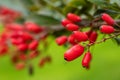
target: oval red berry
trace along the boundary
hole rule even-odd
[[[73,22],[80,22],[81,20],[81,18],[75,14],[71,13],[68,13],[67,16],[68,19]]]
[[[110,25],[114,25],[115,23],[114,19],[109,15],[105,13],[103,13],[101,18],[108,24]]]
[[[83,41],[87,41],[88,40],[88,36],[83,32],[78,31],[74,31],[74,33],[76,40],[80,42]]]
[[[67,61],[71,61],[77,58],[82,55],[84,51],[84,47],[78,44],[76,45],[75,45],[65,52],[64,57],[65,60]]]
[[[92,58],[92,56],[90,52],[89,52],[85,53],[85,54],[82,60],[82,66],[88,68],[90,64],[90,62]]]
[[[66,43],[67,41],[67,36],[61,36],[57,38],[56,37],[56,42],[58,45],[62,45]]]
[[[70,31],[77,31],[79,28],[79,26],[71,23],[66,25],[66,29]]]
[[[111,26],[107,25],[103,25],[100,27],[100,31],[106,34],[110,34],[114,32],[116,30]]]

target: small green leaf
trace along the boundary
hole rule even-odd
[[[111,15],[113,16],[111,17],[114,17],[120,14],[120,12],[118,12],[113,10],[103,9],[97,9],[99,10],[95,11],[94,16],[99,16],[103,13],[107,13]]]
[[[120,44],[120,38],[114,38],[114,39],[119,46]]]
[[[26,20],[30,20],[35,22],[41,25],[48,26],[59,24],[60,24],[60,21],[50,16],[42,15],[30,15],[30,17]]]
[[[109,0],[87,0],[90,2],[98,6],[104,6],[108,4],[109,4]]]

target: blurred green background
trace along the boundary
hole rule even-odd
[[[0,80],[120,80],[120,75],[119,77],[120,71],[120,63],[119,65],[120,59],[119,46],[115,45],[111,40],[109,40],[104,43],[99,44],[94,47],[94,49],[92,49],[93,59],[92,61],[90,70],[85,70],[87,69],[82,68],[81,64],[81,60],[83,56],[73,61],[68,63],[63,60],[63,53],[64,53],[66,49],[64,47],[60,47],[56,45],[56,44],[52,39],[51,41],[52,37],[50,40],[51,42],[50,47],[48,51],[51,54],[52,58],[53,59],[51,64],[46,64],[43,68],[39,68],[37,63],[39,59],[40,58],[35,59],[34,61],[34,65],[35,73],[33,76],[29,76],[28,74],[28,70],[27,68],[21,71],[17,71],[14,67],[15,66],[11,65],[9,57],[0,57]]]

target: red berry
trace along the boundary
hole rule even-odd
[[[88,36],[83,32],[78,31],[74,31],[74,33],[76,40],[80,42],[83,41],[87,41],[88,40]]]
[[[4,25],[7,27],[5,28],[7,28],[14,31],[19,31],[24,30],[24,29],[23,25],[15,23],[11,23],[9,24]]]
[[[24,40],[26,41],[33,40],[33,36],[29,33],[25,32],[21,32],[20,34],[19,32],[20,37]]]
[[[18,50],[23,51],[27,50],[28,49],[28,45],[24,43],[21,44],[17,46],[18,48]]]
[[[27,56],[23,53],[19,55],[19,58],[24,61],[27,59]]]
[[[89,38],[92,32],[92,30],[91,30],[84,32],[88,37]]]
[[[8,47],[7,46],[3,46],[1,47],[0,45],[0,55],[5,55],[7,53],[8,49]]]
[[[50,56],[46,56],[45,59],[45,61],[50,63],[52,60]]]
[[[43,67],[44,66],[46,61],[45,62],[45,58],[42,58],[39,63],[39,67]]]
[[[11,57],[11,61],[14,63],[17,63],[18,61],[18,56],[14,55]]]
[[[17,63],[15,67],[16,67],[17,70],[20,70],[24,68],[25,67],[25,63],[21,62]]]
[[[90,52],[87,52],[84,56],[82,60],[82,66],[88,68],[89,68],[90,62],[92,58],[92,56]]]
[[[14,45],[18,45],[24,43],[24,40],[21,38],[13,39],[15,38],[11,39],[11,43]]]
[[[36,40],[35,40],[31,42],[28,47],[30,50],[35,50],[38,46],[39,42]]]
[[[64,27],[68,24],[73,23],[71,21],[67,19],[63,19],[61,22],[61,23]]]
[[[65,60],[70,61],[71,61],[77,58],[82,55],[84,51],[84,47],[78,44],[76,45],[75,45],[65,52],[64,57]]]
[[[66,29],[70,31],[77,31],[79,28],[79,26],[71,23],[66,25]]]
[[[6,7],[2,6],[1,8],[0,6],[0,14],[3,15],[10,15],[12,11],[13,12],[14,11]]]
[[[74,34],[71,34],[68,38],[68,42],[73,45],[77,44],[77,42],[76,42]]]
[[[62,45],[66,43],[67,41],[67,36],[61,36],[57,38],[56,37],[56,42],[58,45]]]
[[[75,14],[71,13],[69,13],[68,12],[67,17],[70,21],[76,22],[80,22],[81,21],[80,17]]]
[[[105,13],[102,14],[102,18],[107,24],[112,25],[116,24],[115,23],[114,19],[109,15]]]
[[[13,38],[18,38],[19,37],[19,33],[18,32],[15,32],[11,33],[10,37]]]
[[[90,43],[91,43],[95,42],[98,36],[97,32],[93,31],[90,36],[89,39]]]
[[[35,50],[35,51],[30,52],[29,56],[31,60],[32,59],[36,57],[40,54],[40,52]]]
[[[100,27],[100,31],[106,34],[110,34],[114,32],[116,30],[111,26],[107,25],[103,25]]]
[[[36,24],[32,22],[26,22],[25,25],[27,30],[31,32],[38,33],[42,31],[42,28]]]

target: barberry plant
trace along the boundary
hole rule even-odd
[[[93,53],[91,50],[92,46],[96,45],[100,43],[104,42],[109,39],[116,41],[116,43],[120,44],[120,37],[119,39],[120,31],[120,9],[119,2],[118,2],[114,0],[29,0],[31,1],[25,0],[20,0],[23,4],[27,10],[25,10],[27,14],[28,15],[23,17],[23,15],[19,11],[15,11],[6,7],[0,7],[0,21],[4,26],[4,30],[1,34],[0,41],[0,54],[3,55],[6,53],[9,53],[9,48],[12,47],[11,51],[13,51],[11,57],[12,62],[15,64],[16,69],[20,69],[20,70],[27,66],[26,63],[27,63],[39,55],[41,55],[41,51],[39,47],[41,41],[45,42],[46,39],[48,35],[52,36],[56,40],[54,40],[59,46],[63,46],[63,45],[67,46],[68,50],[66,50],[63,56],[64,59],[69,62],[81,57],[82,58],[81,65],[87,69],[91,68],[90,67],[91,61],[93,58],[94,60]],[[47,62],[51,61],[51,60],[50,56],[47,56],[40,60],[39,64],[42,68],[46,61]],[[102,39],[98,39],[100,35],[104,37]],[[29,63],[30,71],[32,66],[31,64],[30,64]],[[19,19],[17,22],[15,21]]]
[[[72,61],[76,59],[77,58],[79,58],[86,50],[86,53],[84,55],[82,62],[81,61],[82,66],[88,69],[90,66],[90,65],[92,58],[92,54],[90,50],[91,46],[95,45],[99,43],[104,42],[109,39],[116,37],[120,35],[120,32],[115,29],[120,27],[117,23],[110,15],[106,13],[102,13],[96,18],[92,20],[91,21],[86,27],[89,26],[89,29],[87,30],[83,30],[82,24],[81,26],[82,22],[82,18],[79,16],[73,13],[68,13],[66,17],[66,18],[61,21],[62,26],[67,30],[71,32],[71,33],[68,37],[68,38],[64,35],[61,36],[56,39],[56,43],[61,46],[62,45],[67,44],[65,43],[69,43],[70,44],[70,48],[64,53],[64,59],[67,61]],[[104,37],[101,41],[97,41],[97,39],[99,35],[99,33],[101,33],[105,35],[109,35],[109,37]],[[99,22],[102,24],[98,25],[97,26],[97,27],[92,24],[97,23]],[[94,20],[96,20],[97,18],[97,21],[94,22]],[[97,28],[99,29],[96,29]]]

